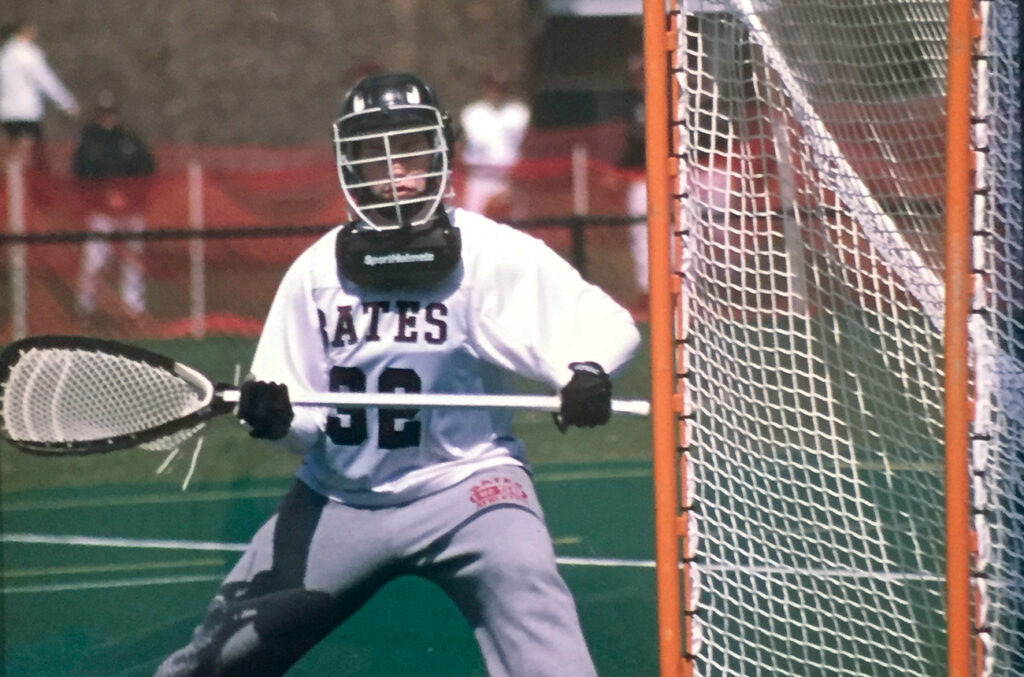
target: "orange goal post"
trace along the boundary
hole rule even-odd
[[[1010,0],[644,0],[652,402],[660,677],[845,676],[987,677],[1024,675],[1024,212],[1022,208],[1020,2]]]

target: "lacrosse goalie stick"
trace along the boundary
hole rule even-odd
[[[99,453],[137,446],[158,449],[173,449],[197,432],[212,417],[233,411],[240,395],[237,388],[212,381],[200,371],[162,355],[140,348],[108,340],[73,336],[38,336],[16,341],[0,352],[0,430],[5,438],[24,451],[46,455],[74,455]],[[441,407],[518,408],[557,412],[561,406],[559,396],[390,393],[290,393],[291,405],[307,407],[372,407],[398,409]],[[647,416],[651,405],[644,400],[612,400],[612,412]]]

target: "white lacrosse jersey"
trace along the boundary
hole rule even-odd
[[[330,231],[297,258],[284,277],[274,298],[250,370],[256,379],[285,383],[292,392],[404,392],[472,394],[505,394],[514,392],[514,374],[547,384],[556,392],[571,379],[570,362],[595,361],[613,375],[630,360],[639,345],[639,334],[629,313],[538,239],[477,214],[458,209],[448,213],[462,240],[461,263],[445,281],[435,288],[382,290],[362,287],[340,276],[334,251],[339,228]],[[506,465],[527,466],[523,443],[512,434],[513,411],[504,409],[442,408],[403,410],[296,407],[291,430],[281,443],[304,457],[297,475],[316,491],[348,504],[370,506],[399,504],[446,488],[481,470]]]

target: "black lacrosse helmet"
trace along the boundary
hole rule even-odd
[[[346,93],[338,119],[334,122],[334,144],[340,183],[352,209],[369,228],[383,231],[422,227],[430,223],[451,187],[450,177],[454,135],[449,115],[443,110],[433,89],[421,78],[410,73],[394,72],[365,77]],[[397,162],[429,159],[425,188],[415,195],[403,194],[391,168]],[[415,135],[423,140],[414,151],[398,152],[402,140]],[[372,164],[380,167],[384,162],[389,169],[383,177],[368,177],[368,169]]]

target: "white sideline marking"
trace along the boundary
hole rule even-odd
[[[22,533],[11,533],[0,536],[0,541],[12,543],[86,546],[137,549],[153,549],[199,551],[241,552],[247,548],[247,543],[236,543],[166,539],[137,539],[72,535],[57,535]],[[805,569],[781,566],[736,566],[725,563],[708,563],[697,566],[702,573],[723,572],[768,575],[806,575],[831,578],[870,578],[887,581],[943,581],[943,576],[926,572],[876,572],[848,569]],[[563,566],[609,567],[634,568],[655,568],[654,560],[641,560],[609,558],[557,557],[556,562]],[[163,583],[202,581],[210,579],[185,576],[154,579],[140,579],[140,585]],[[23,592],[26,588],[8,588],[8,592]],[[55,589],[74,589],[56,585]]]
[[[45,593],[133,587],[218,581],[223,580],[224,575],[198,575],[194,576],[178,576],[147,578],[137,578],[76,583],[16,586],[4,587],[3,594]]]
[[[191,550],[236,552],[242,552],[247,548],[248,543],[237,543],[164,539],[137,539],[72,535],[58,535],[23,533],[10,533],[0,536],[0,541],[13,543],[105,547],[116,548],[141,549]],[[638,560],[602,558],[558,557],[558,563],[570,566],[591,566],[608,567],[612,566],[635,567],[654,567],[654,560]]]
[[[67,535],[57,535],[22,533],[3,534],[0,538],[4,542],[31,544],[92,546],[120,548],[164,549],[175,550],[233,551],[242,552],[247,547],[247,543],[226,543],[220,542],[159,539],[137,539]]]
[[[654,568],[656,563],[652,560],[634,560],[606,558],[556,557],[556,561],[559,565],[568,566],[616,567],[641,568]]]
[[[0,534],[0,542],[11,543],[120,548],[133,549],[157,549],[170,550],[240,552],[246,549],[247,543],[238,543],[165,539],[131,539],[127,538],[23,533]],[[177,584],[216,581],[223,580],[223,574],[213,575],[188,575],[57,584],[9,586],[2,591],[7,594],[58,592],[125,587]],[[556,557],[556,562],[563,566],[616,567],[629,568],[654,568],[655,564],[652,560],[637,560],[604,558]]]

